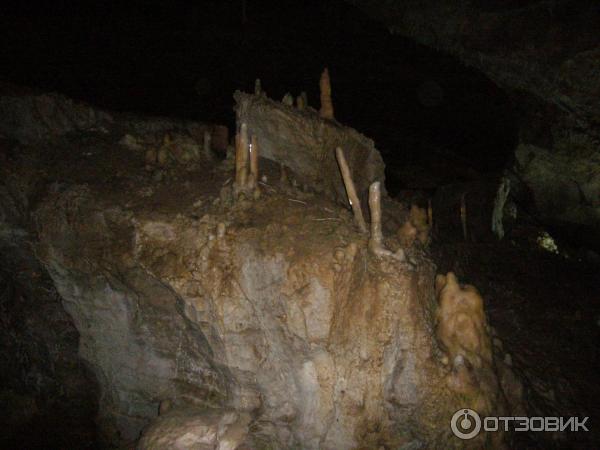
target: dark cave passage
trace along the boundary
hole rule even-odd
[[[34,8],[21,4],[8,9],[2,18],[1,30],[4,49],[1,78],[47,90],[54,90],[110,109],[140,112],[218,122],[233,127],[232,94],[236,89],[251,91],[257,77],[269,96],[279,101],[287,91],[295,96],[306,90],[310,105],[319,106],[318,79],[322,68],[330,67],[336,118],[374,139],[387,165],[387,188],[393,194],[404,188],[433,189],[436,185],[471,179],[487,172],[499,172],[505,165],[517,142],[517,124],[507,95],[480,73],[466,67],[453,58],[390,34],[387,29],[345,2],[247,2],[245,22],[241,1],[192,3],[180,1],[167,6],[159,2],[136,2],[119,5],[63,3]]]

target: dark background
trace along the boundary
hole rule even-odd
[[[384,26],[367,18],[362,12],[341,1],[263,1],[247,0],[245,9],[243,0],[186,2],[180,0],[164,2],[150,0],[118,3],[61,1],[40,3],[22,2],[0,6],[0,78],[18,84],[62,93],[109,109],[147,113],[223,123],[232,127],[234,122],[232,93],[237,89],[252,91],[256,77],[270,97],[280,100],[287,91],[295,95],[307,90],[310,105],[319,108],[318,81],[322,69],[327,66],[331,73],[336,118],[373,138],[390,167],[406,164],[428,165],[434,159],[452,158],[480,173],[500,170],[506,163],[517,139],[513,109],[507,96],[488,79],[451,58],[389,33]],[[392,173],[387,176],[396,189],[407,187],[400,175]],[[448,181],[455,181],[449,166]]]

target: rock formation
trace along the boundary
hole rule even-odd
[[[317,112],[309,107],[303,110],[288,108],[279,103],[265,97],[236,92],[234,96],[237,103],[236,107],[238,124],[246,123],[250,134],[257,136],[262,157],[284,164],[295,173],[296,181],[345,205],[348,199],[335,155],[336,146],[342,148],[352,176],[358,196],[363,202],[367,199],[369,186],[373,181],[385,181],[383,160],[374,146],[373,141],[352,129],[321,118]]]
[[[381,159],[371,142],[354,131],[259,97],[237,93],[239,118],[261,145],[262,194],[259,199],[234,197],[234,161],[200,160],[193,164],[172,166],[160,183],[145,169],[148,144],[139,136],[139,148],[117,144],[124,134],[118,127],[72,134],[58,132],[50,154],[39,142],[2,140],[3,157],[1,235],[3,242],[20,233],[30,241],[29,256],[40,262],[52,281],[79,334],[79,356],[94,374],[100,389],[98,419],[104,438],[120,445],[131,445],[141,436],[138,448],[296,448],[319,449],[362,448],[460,448],[466,444],[450,435],[449,421],[456,409],[468,407],[491,413],[508,412],[520,402],[505,399],[510,370],[502,365],[503,378],[494,369],[505,356],[489,347],[481,298],[470,288],[460,289],[451,274],[439,282],[439,307],[434,286],[435,267],[421,249],[405,249],[411,264],[397,258],[381,258],[368,251],[368,238],[356,228],[349,211],[334,201],[344,188],[335,159],[335,146],[343,144],[358,192],[384,174]],[[410,212],[378,191],[372,201],[378,231],[388,212],[407,218]],[[289,168],[289,177],[322,187],[322,192],[274,184],[280,173],[279,162]],[[21,222],[9,221],[8,206],[14,204],[14,209],[23,212]],[[483,433],[472,445],[502,445]],[[162,146],[177,146],[178,131],[171,131]],[[26,124],[18,124],[19,137],[32,135]],[[149,126],[140,119],[131,119],[138,129]]]

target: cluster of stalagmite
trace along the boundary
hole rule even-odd
[[[258,190],[259,171],[258,163],[259,153],[258,137],[254,134],[249,140],[247,124],[242,123],[239,132],[236,136],[235,145],[236,143],[235,162],[235,182],[234,186],[236,192],[245,192],[254,191]]]
[[[236,169],[235,186],[236,192],[244,192],[256,188],[258,177],[258,143],[255,135],[249,141],[247,125],[242,123],[236,139]],[[369,207],[371,219],[369,248],[377,257],[390,256],[403,261],[405,257],[402,248],[395,253],[384,247],[381,220],[381,189],[380,182],[375,182],[370,185],[369,192]],[[432,225],[432,210],[430,202],[427,209],[423,209],[416,206],[411,207],[409,220],[397,232],[403,247],[410,247],[416,239],[425,245],[429,242],[429,235]],[[362,211],[361,203],[354,184],[349,166],[344,155],[342,148],[337,147],[335,153],[350,205],[357,225],[361,233],[369,233]],[[331,82],[329,72],[325,67],[320,78],[320,89],[321,107],[319,113],[322,118],[334,120],[334,111],[331,94]],[[302,92],[296,99],[296,107],[301,110],[306,108],[308,104],[306,93]],[[291,93],[286,93],[281,102],[292,107],[294,102]],[[255,95],[263,95],[262,87],[259,78],[255,84]],[[283,181],[286,177],[285,169],[282,164],[281,176]]]

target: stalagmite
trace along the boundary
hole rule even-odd
[[[367,227],[363,216],[359,199],[356,193],[355,187],[351,175],[350,170],[345,159],[343,151],[340,147],[336,147],[336,157],[338,162],[349,201],[356,221],[362,233],[367,233]]]
[[[300,97],[302,100],[304,107],[305,108],[309,106],[308,101],[307,93],[304,91],[302,91],[300,95]]]
[[[254,197],[261,195],[258,188],[259,174],[258,162],[259,154],[259,149],[257,135],[251,135],[251,140],[249,143],[247,124],[242,122],[238,135],[236,135],[236,168],[234,188],[235,194],[254,190]]]
[[[300,94],[296,99],[296,105],[299,110],[304,110],[306,105],[305,104],[304,99]]]
[[[369,250],[378,257],[387,256],[403,261],[405,258],[404,251],[401,249],[394,253],[384,247],[383,242],[383,236],[381,224],[381,183],[378,181],[371,184],[369,190],[369,205],[371,216],[371,233],[369,241]]]
[[[239,133],[236,136],[235,180],[234,189],[237,192],[245,190],[247,188],[248,180],[248,138],[247,125],[242,122]]]
[[[439,306],[436,313],[437,317],[437,325],[436,334],[451,362],[459,355],[468,360],[471,366],[478,368],[485,364],[492,364],[492,346],[485,315],[482,298],[476,288],[470,285],[460,285],[454,273],[450,272],[445,276],[440,274],[436,278],[436,290]]]
[[[370,248],[376,252],[383,248],[383,236],[381,227],[381,223],[380,182],[375,182],[370,185],[369,192],[369,205],[371,216],[371,234],[369,244]]]
[[[327,68],[325,68],[321,75],[320,82],[320,96],[321,102],[320,117],[328,119],[334,119],[334,111],[332,102],[331,91],[331,85],[329,73]]]
[[[249,151],[250,155],[250,175],[248,181],[248,188],[252,189],[256,188],[259,179],[258,168],[259,149],[257,136],[252,134],[250,147]]]

